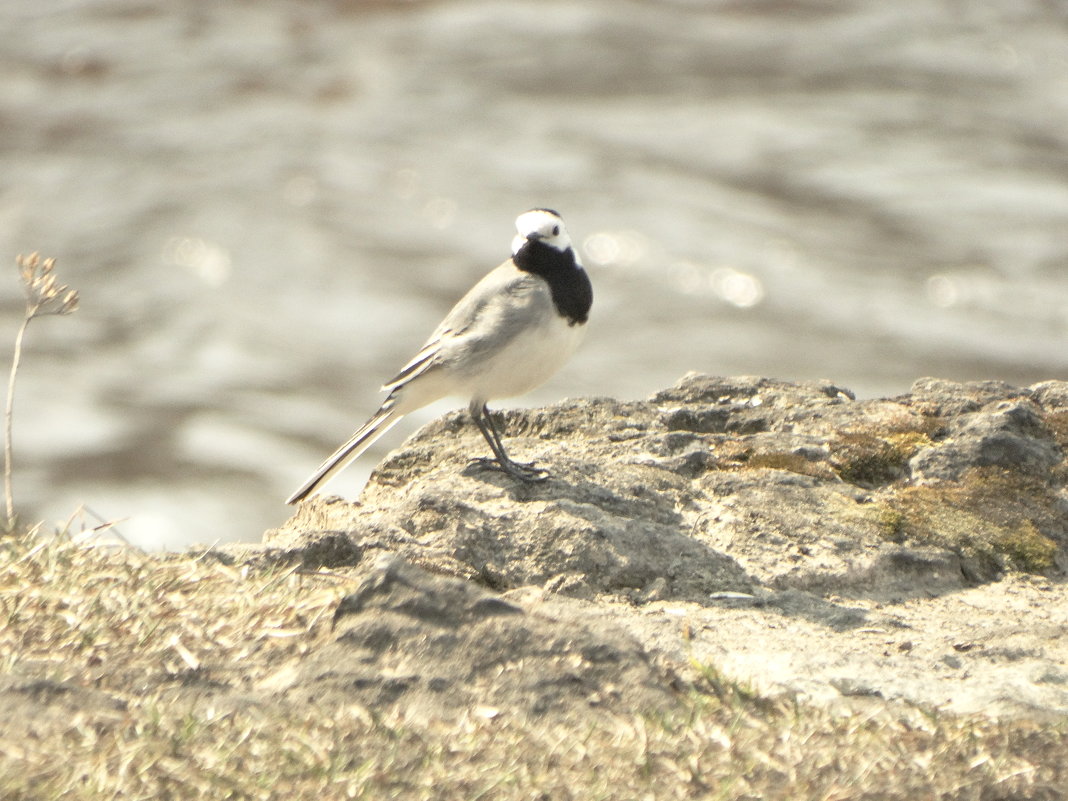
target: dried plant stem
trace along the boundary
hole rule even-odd
[[[4,416],[5,431],[4,448],[4,485],[7,525],[9,529],[13,527],[15,522],[12,485],[12,426],[15,382],[21,358],[22,345],[25,333],[32,316],[28,314],[24,319],[16,335],[14,351],[8,382],[7,395]]]
[[[21,358],[23,340],[29,322],[37,316],[50,315],[69,315],[77,309],[79,300],[77,291],[58,283],[54,271],[55,260],[50,258],[42,260],[36,252],[27,257],[17,256],[16,263],[26,296],[26,307],[23,321],[17,333],[8,384],[4,424],[4,484],[7,530],[12,531],[16,524],[12,486],[13,459],[12,454],[12,426],[15,382]]]

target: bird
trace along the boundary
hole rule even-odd
[[[487,402],[521,395],[544,383],[574,354],[585,332],[593,297],[592,286],[559,213],[549,208],[535,208],[518,215],[511,257],[483,277],[452,308],[419,351],[381,389],[389,394],[376,412],[286,500],[293,505],[311,496],[408,414],[445,397],[460,396],[468,399],[468,412],[494,455],[472,460],[481,466],[501,471],[521,483],[546,480],[549,472],[530,463],[515,462],[507,455],[501,433],[488,408]]]

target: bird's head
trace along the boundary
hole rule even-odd
[[[563,221],[558,213],[549,209],[539,208],[525,212],[517,217],[516,222],[517,233],[512,243],[512,252],[514,256],[525,246],[532,242],[537,242],[552,248],[560,252],[566,252],[572,245]]]

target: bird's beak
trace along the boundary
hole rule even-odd
[[[541,233],[536,231],[534,231],[527,234],[526,239],[529,241],[535,241],[539,240],[543,237]]]

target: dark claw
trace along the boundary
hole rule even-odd
[[[476,464],[485,469],[497,470],[505,473],[517,480],[529,483],[535,483],[547,480],[549,474],[547,470],[535,467],[533,463],[520,463],[509,461],[502,462],[495,458],[481,457],[472,460],[470,464]]]
[[[471,417],[494,453],[494,458],[485,457],[475,459],[471,462],[485,468],[499,470],[519,481],[531,483],[543,481],[548,478],[548,471],[535,467],[533,463],[516,463],[508,457],[501,439],[501,435],[485,403],[473,401],[469,409]]]

